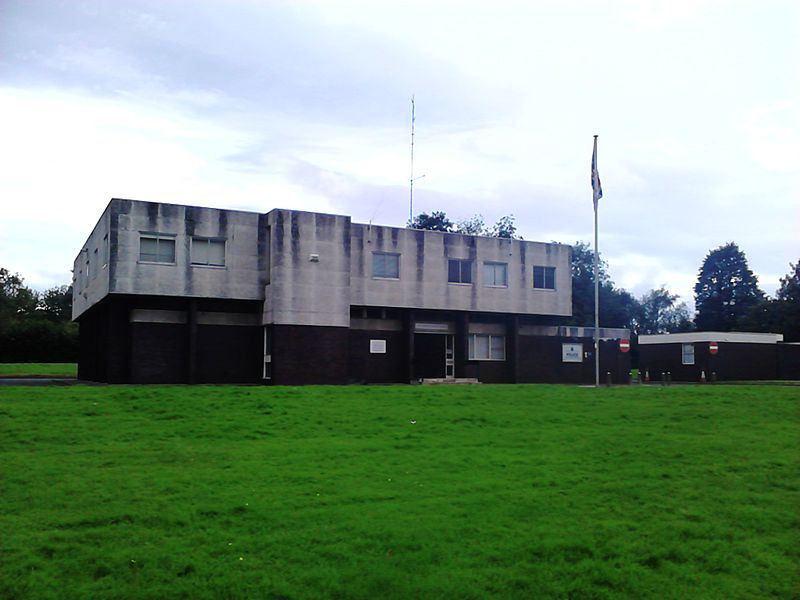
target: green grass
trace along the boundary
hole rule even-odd
[[[0,377],[44,377],[75,378],[77,375],[77,363],[0,363]]]
[[[285,388],[85,386],[0,389],[0,596],[4,598],[570,598],[797,598],[800,557],[800,389],[791,387],[703,386],[593,388],[485,385]]]

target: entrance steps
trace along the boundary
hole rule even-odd
[[[480,381],[476,378],[426,378],[421,380],[421,384],[426,385],[453,384],[480,384]]]

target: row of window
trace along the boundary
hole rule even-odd
[[[175,237],[161,234],[141,234],[140,239],[140,247],[139,260],[145,262],[167,263],[175,264]],[[225,240],[216,238],[192,237],[191,244],[191,264],[195,265],[225,267]]]
[[[399,263],[400,255],[396,253],[373,252],[372,276],[376,278],[399,279]],[[501,262],[483,262],[483,285],[491,287],[508,287],[508,264]],[[448,259],[448,283],[473,284],[473,261],[466,259]],[[555,267],[543,266],[533,266],[533,288],[555,290]]]
[[[174,236],[162,234],[141,234],[139,260],[145,262],[174,264],[176,260],[176,241]],[[225,242],[222,238],[192,237],[191,246],[191,264],[195,265],[225,267]],[[373,252],[372,274],[374,278],[399,279],[399,254],[393,253]],[[508,264],[501,262],[483,262],[483,280],[485,286],[496,287],[508,287]],[[473,284],[473,261],[464,259],[449,259],[448,264],[448,282],[452,283]],[[555,267],[541,266],[533,266],[533,289],[555,289]]]

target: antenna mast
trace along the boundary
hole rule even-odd
[[[412,110],[411,113],[411,141],[410,164],[410,176],[409,180],[410,184],[409,223],[413,222],[413,188],[415,179],[420,179],[425,177],[424,174],[416,178],[414,176],[414,148],[415,126],[415,98],[412,94],[411,103]]]
[[[410,196],[409,219],[410,224],[413,220],[413,194],[414,172],[414,147],[415,125],[415,106],[414,95],[412,95],[411,102],[412,111],[411,112],[411,141],[410,164]]]

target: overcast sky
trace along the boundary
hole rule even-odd
[[[774,293],[779,279],[800,256],[800,2],[757,0],[745,2],[684,1],[364,2],[1,0],[0,9],[0,265],[22,274],[33,288],[68,283],[73,259],[111,197],[266,211],[278,207],[348,214],[356,221],[401,226],[407,221],[411,95],[416,97],[415,174],[414,212],[443,210],[455,221],[480,212],[488,223],[512,213],[525,239],[570,243],[592,240],[593,216],[589,173],[593,134],[599,134],[599,169],[605,195],[600,202],[600,248],[616,284],[639,296],[662,283],[692,305],[692,287],[707,251],[733,240],[739,244],[765,292]]]

